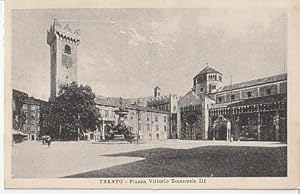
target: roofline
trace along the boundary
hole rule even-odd
[[[210,73],[200,73],[202,74],[199,73],[192,78],[194,79],[200,75],[209,74],[213,72],[208,72]],[[223,75],[223,74],[215,70],[216,72],[213,73],[217,73]]]
[[[287,81],[287,78],[285,79],[275,81],[271,81],[258,84],[255,84],[250,86],[246,86],[235,88],[233,89],[232,90],[232,91],[240,89],[254,87],[256,86],[268,84],[277,82],[286,81]],[[233,84],[232,85],[245,83],[247,82],[254,81],[260,79],[261,79],[263,78],[261,78],[256,79],[250,80],[248,81],[240,82]],[[232,89],[230,89],[226,90],[218,91],[214,93],[212,94],[216,94],[229,91]],[[265,78],[266,78],[282,75],[287,75],[287,73],[283,73],[285,74],[280,74],[272,76],[264,77]],[[225,86],[229,86],[231,85],[225,85],[224,87],[223,85],[223,89]]]
[[[125,104],[124,109],[131,110],[138,110],[148,112],[152,112],[165,114],[169,114],[170,112],[157,109],[152,109],[148,107],[134,107],[126,106]],[[116,108],[120,107],[119,106],[115,105],[110,105],[98,103],[96,103],[96,105],[101,106]]]

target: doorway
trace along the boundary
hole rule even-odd
[[[216,125],[215,129],[216,133],[215,138],[217,140],[227,140],[227,125],[224,123],[220,123]]]

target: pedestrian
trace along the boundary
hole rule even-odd
[[[51,137],[49,136],[47,140],[48,148],[50,147],[51,143]]]

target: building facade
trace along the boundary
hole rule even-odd
[[[286,141],[287,121],[287,74],[277,75],[249,81],[223,86],[222,80],[223,74],[207,66],[198,74],[193,79],[193,89],[178,101],[179,108],[178,115],[178,136],[182,139],[224,140],[247,140],[270,141]]]
[[[178,114],[177,118],[178,122],[178,135],[180,139],[198,140],[202,139],[203,140],[208,139],[208,130],[209,122],[208,111],[209,105],[214,103],[214,98],[207,94],[215,93],[218,88],[222,86],[222,74],[214,69],[213,69],[208,66],[201,71],[193,78],[193,86],[191,90],[186,95],[179,99],[178,104]]]
[[[154,96],[147,99],[147,107],[149,107],[153,109],[156,109],[169,112],[169,126],[170,130],[168,136],[168,138],[173,139],[177,139],[177,116],[178,102],[179,98],[177,95],[173,94],[168,95],[164,96],[161,96],[161,90],[159,87],[155,87],[154,90]]]
[[[287,74],[280,74],[282,75],[277,75],[235,84],[222,87],[215,95],[216,103],[210,107],[209,112],[210,121],[209,132],[209,139],[224,139],[225,133],[224,121],[221,121],[221,117],[231,122],[231,129],[226,133],[230,133],[232,139],[267,141],[281,141],[285,142],[287,138]]]
[[[31,97],[28,96],[28,94],[17,90],[13,90],[13,120],[12,118],[13,124],[13,129],[20,131],[25,134],[27,135],[27,140],[37,140],[40,132],[41,126],[41,119],[42,121],[41,113],[41,109],[45,106],[47,102]]]
[[[125,123],[130,129],[132,133],[139,135],[141,141],[145,141],[164,140],[168,139],[169,129],[169,112],[156,109],[153,109],[149,107],[139,106],[134,104],[130,105],[125,105],[124,108],[128,112]],[[98,137],[103,140],[106,134],[117,122],[118,116],[114,111],[118,110],[120,105],[108,100],[104,98],[97,98],[96,103],[99,110],[101,117],[100,119],[102,124],[99,130],[97,130],[99,134]]]

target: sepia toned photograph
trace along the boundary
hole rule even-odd
[[[12,176],[21,178],[64,177],[211,177],[215,176],[228,177],[268,177],[287,176],[287,154],[286,150],[287,118],[286,28],[286,10],[282,9],[242,11],[238,10],[186,9],[84,9],[70,10],[14,10],[12,19],[13,53],[12,57],[13,115]]]
[[[10,87],[6,87],[10,97],[9,105],[11,114],[6,119],[11,127],[5,135],[9,135],[8,169],[10,179],[32,181],[38,180],[85,181],[96,180],[98,185],[107,185],[132,186],[145,184],[186,185],[204,185],[210,183],[217,178],[224,180],[253,178],[270,180],[290,177],[288,152],[291,132],[288,101],[290,78],[288,68],[288,9],[279,7],[238,9],[234,8],[125,8],[59,8],[11,9],[10,58],[11,62],[9,79]]]

